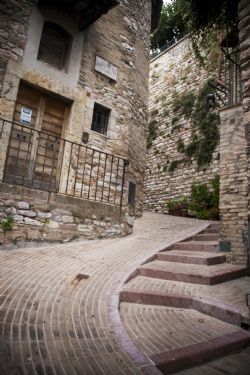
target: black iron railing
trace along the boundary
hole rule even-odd
[[[0,119],[0,135],[2,140],[7,137],[6,134],[9,133],[8,144],[6,152],[6,160],[4,172],[4,182],[47,191],[110,204],[123,206],[123,202],[125,173],[125,168],[128,162],[123,158],[104,152],[67,140],[58,137],[52,133],[36,130],[28,125],[23,125]]]
[[[222,54],[220,68],[219,76],[214,82],[210,82],[210,84],[214,90],[217,98],[217,102],[220,107],[225,107],[242,103],[242,81],[240,61],[239,51],[227,48],[227,49],[222,48]]]
[[[241,75],[240,56],[238,50],[231,51],[223,50],[225,55],[224,62],[224,70],[223,68],[224,75],[224,79],[226,90],[226,105],[231,105],[238,104],[242,102],[242,79]]]

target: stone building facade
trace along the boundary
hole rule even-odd
[[[193,54],[191,44],[189,39],[185,37],[152,60],[150,66],[149,113],[149,128],[151,124],[155,127],[156,133],[152,140],[147,153],[146,168],[144,183],[144,208],[159,212],[167,212],[166,202],[170,199],[189,195],[193,181],[209,183],[219,172],[219,146],[215,149],[211,163],[205,168],[198,168],[195,159],[188,159],[178,149],[178,143],[181,138],[185,146],[192,140],[192,127],[190,119],[183,117],[177,119],[177,114],[172,108],[172,103],[176,96],[191,93],[197,94],[209,78],[208,72],[200,68]],[[180,164],[172,171],[171,168],[176,162]]]
[[[115,0],[95,1],[64,1],[30,0],[12,1],[2,0],[0,6],[1,21],[0,40],[0,189],[0,212],[2,223],[0,242],[26,240],[67,240],[78,237],[94,238],[128,234],[132,231],[134,214],[141,214],[142,202],[142,184],[146,147],[149,56],[151,26],[156,26],[162,4],[161,0],[119,1]]]
[[[250,55],[249,35],[250,15],[250,5],[248,1],[241,0],[238,7],[239,23],[239,35],[240,47],[239,45],[242,92],[242,96],[235,99],[232,97],[231,103],[223,108],[220,113],[221,119],[221,181],[220,204],[221,228],[220,233],[221,237],[220,242],[220,247],[222,251],[231,251],[232,262],[249,266],[249,248],[250,228],[249,221],[250,217],[249,192],[250,188],[249,179],[249,172],[250,118],[250,89],[249,91],[250,73],[249,63]],[[232,92],[238,89],[232,86]],[[234,79],[231,82],[233,85]]]

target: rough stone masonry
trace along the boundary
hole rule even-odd
[[[197,93],[208,79],[209,75],[207,71],[201,69],[192,51],[190,40],[185,37],[152,60],[150,66],[149,115],[149,124],[155,124],[156,128],[156,136],[148,150],[146,162],[146,169],[144,181],[144,208],[159,212],[167,212],[166,205],[166,201],[170,199],[185,195],[186,197],[190,192],[193,181],[209,183],[214,176],[219,173],[219,147],[214,152],[212,162],[205,169],[201,168],[197,168],[197,164],[195,160],[183,162],[172,172],[169,171],[169,166],[173,160],[179,161],[183,159],[183,155],[178,150],[178,141],[181,137],[186,146],[190,141],[192,136],[192,129],[190,121],[182,117],[177,125],[176,121],[176,114],[171,109],[171,103],[176,94],[181,95],[190,92]]]
[[[61,215],[71,219],[66,224],[65,219],[56,221],[59,226],[66,225],[78,236],[80,227],[81,236],[88,238],[91,231],[94,237],[100,237],[100,227],[121,234],[130,233],[133,225],[132,214],[140,215],[142,208],[142,184],[146,150],[148,79],[151,20],[156,8],[159,10],[160,0],[135,1],[131,0],[121,2],[85,29],[78,27],[77,9],[64,8],[64,1],[59,6],[57,1],[31,0],[12,1],[2,0],[0,6],[1,21],[0,32],[0,118],[11,121],[15,120],[19,125],[20,111],[17,102],[22,104],[21,89],[27,87],[33,90],[45,100],[55,98],[68,106],[64,116],[61,137],[69,141],[126,159],[130,162],[125,171],[124,190],[124,206],[119,216],[117,211],[108,205],[108,214],[99,215],[100,208],[96,205],[83,200],[81,204],[83,222],[77,223],[78,214],[74,215],[77,210],[78,200],[68,202],[67,197],[62,198],[62,188],[66,183],[65,160],[61,164],[61,175],[59,183],[57,201],[49,194],[46,199],[45,212],[52,217],[45,218],[48,222],[41,224],[40,209],[31,192],[27,195],[27,190],[19,191],[19,200],[13,194],[15,188],[3,184],[0,193],[2,218],[6,221],[6,213],[13,216],[15,229],[21,225],[24,230],[32,230],[32,235],[20,238],[41,240],[48,236],[41,233],[41,228],[47,228],[53,222],[54,210],[60,209],[64,203],[70,213]],[[71,48],[67,49],[67,59],[63,68],[57,68],[39,58],[40,47],[45,25],[53,24],[55,32],[63,29],[69,37]],[[1,122],[0,127],[0,182],[6,182],[4,172],[10,137],[10,124]],[[101,105],[109,113],[107,133],[103,134],[92,129],[93,112],[96,104]],[[39,101],[39,108],[32,110],[31,127],[40,130],[43,123],[42,101]],[[129,210],[128,201],[128,187],[130,181],[136,184],[136,209]],[[83,166],[74,162],[71,169],[70,181],[76,176],[81,175]],[[113,185],[110,194],[114,194],[122,180],[121,174],[116,182],[110,173],[110,179]],[[61,229],[55,234],[57,224],[53,224],[53,238],[64,240],[64,236],[60,235]],[[18,207],[21,201],[33,208],[22,213]],[[13,204],[7,207],[5,201],[6,193]],[[33,217],[26,216],[28,211],[36,213]],[[87,2],[91,12],[94,5]],[[99,173],[104,174],[105,166]],[[6,232],[5,238],[12,235]],[[102,185],[95,180],[96,186]],[[75,185],[78,189],[82,190],[81,186]],[[32,200],[24,198],[30,195]],[[34,117],[39,109],[39,116]],[[71,157],[76,160],[76,153]],[[93,172],[92,178],[96,177]]]

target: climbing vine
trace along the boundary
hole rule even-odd
[[[157,120],[152,120],[149,124],[148,130],[147,143],[147,149],[151,148],[153,141],[156,139],[157,135]]]
[[[175,128],[183,117],[184,118],[191,121],[191,125],[192,129],[190,142],[186,145],[180,137],[177,142],[177,150],[188,158],[196,160],[198,167],[205,167],[211,163],[215,149],[219,141],[219,130],[218,128],[220,121],[218,113],[211,111],[207,104],[207,94],[211,92],[211,89],[208,82],[199,90],[197,98],[193,92],[185,93],[181,95],[175,94],[172,103],[172,109],[174,116],[174,124],[172,120],[172,124]],[[178,165],[175,160],[174,167],[168,170],[172,172]]]

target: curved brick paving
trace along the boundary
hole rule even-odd
[[[173,243],[204,229],[209,224],[201,221],[146,213],[143,218],[136,222],[134,234],[126,238],[110,240],[77,242],[60,245],[35,246],[17,250],[0,250],[0,331],[10,345],[12,359],[18,366],[19,374],[61,374],[67,375],[110,374],[124,374],[155,373],[149,361],[134,346],[120,323],[118,310],[119,292],[126,279],[136,267],[156,252]],[[85,275],[83,279],[76,279],[77,274]]]
[[[201,234],[195,236],[184,242],[179,242],[161,252],[139,267],[125,285],[121,293],[121,303],[120,308],[122,320],[129,334],[142,352],[150,358],[164,374],[170,374],[183,369],[193,368],[189,370],[185,370],[180,374],[188,372],[192,375],[205,373],[209,375],[240,374],[248,365],[250,358],[249,354],[246,350],[235,356],[230,355],[233,351],[238,351],[250,344],[250,337],[249,333],[240,328],[241,324],[246,327],[250,325],[250,314],[246,305],[245,294],[250,292],[250,278],[246,276],[246,268],[225,263],[225,256],[218,254],[218,244],[215,240],[218,235],[218,224],[213,224]],[[228,363],[232,364],[233,368],[228,371]],[[208,362],[205,366],[193,367]],[[210,361],[226,355],[220,360]]]
[[[160,306],[153,306],[137,304],[121,303],[121,315],[127,330],[144,353],[150,357],[156,354],[176,349],[182,348],[215,338],[224,334],[229,334],[238,331],[238,327],[218,320],[192,310],[185,310],[177,308],[173,308]]]

